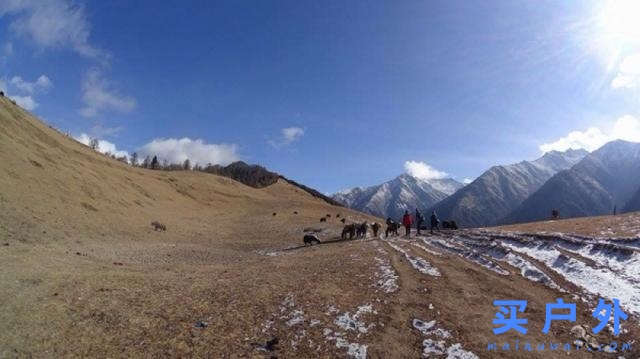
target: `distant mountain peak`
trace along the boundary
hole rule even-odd
[[[382,217],[398,217],[407,209],[415,210],[417,208],[424,210],[463,187],[462,183],[450,178],[434,179],[421,179],[406,173],[404,173],[382,184],[368,187],[357,187],[334,194],[332,198],[351,208]]]

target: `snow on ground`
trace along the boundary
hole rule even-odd
[[[414,328],[420,331],[423,335],[428,336],[436,336],[441,338],[446,339],[451,337],[451,333],[444,329],[435,327],[437,321],[433,320],[428,323],[418,319],[414,319],[412,323]]]
[[[618,298],[622,304],[633,313],[640,314],[640,282],[629,280],[607,268],[595,268],[584,262],[575,258],[567,256],[560,252],[552,242],[531,240],[526,241],[505,239],[501,241],[502,245],[515,251],[525,254],[542,262],[552,270],[563,276],[566,280],[575,284],[594,295],[605,298]]]
[[[378,266],[378,270],[375,275],[377,279],[375,285],[380,288],[386,293],[392,293],[398,291],[398,286],[397,282],[398,276],[393,268],[390,264],[389,260],[376,257],[374,259]]]
[[[432,249],[428,248],[425,246],[420,244],[420,243],[414,241],[410,243],[412,244],[412,245],[430,254],[437,256],[441,256],[443,255],[439,252]]]
[[[386,293],[391,293],[396,292],[399,288],[398,289],[397,279],[399,278],[395,270],[391,264],[388,258],[388,253],[384,249],[377,247],[377,242],[373,242],[377,248],[377,250],[383,257],[374,257],[378,270],[374,273],[375,279],[374,287],[380,288]]]
[[[484,237],[474,240],[471,236],[466,238],[454,237],[457,240],[469,247],[471,247],[480,252],[498,261],[510,264],[510,265],[519,269],[523,277],[532,281],[539,282],[551,288],[563,291],[565,290],[555,283],[549,276],[532,263],[521,256],[505,248],[494,241],[491,241]]]
[[[613,244],[591,243],[584,243],[580,244],[564,241],[558,241],[554,244],[563,249],[594,261],[599,265],[609,268],[618,275],[632,282],[640,282],[640,254],[636,251],[620,247]]]
[[[421,273],[433,276],[440,276],[440,272],[427,261],[420,257],[410,255],[408,252],[399,246],[387,240],[386,242],[394,249],[398,252],[404,255],[405,257],[413,267]]]
[[[551,288],[560,290],[566,292],[546,274],[540,270],[534,265],[530,262],[522,257],[513,253],[509,252],[504,255],[502,260],[511,265],[521,270],[521,274],[523,277],[532,281],[539,282]]]
[[[355,342],[350,342],[346,337],[348,333],[353,332],[357,339],[368,333],[376,324],[366,324],[363,317],[367,314],[372,315],[378,314],[371,304],[367,304],[358,307],[354,314],[348,311],[342,313],[337,316],[333,323],[338,329],[334,330],[330,328],[325,328],[323,333],[327,341],[334,341],[337,348],[346,348],[348,356],[358,359],[362,359],[366,358],[368,345]],[[335,306],[330,306],[325,314],[332,315],[339,312]]]
[[[478,356],[471,352],[463,349],[460,343],[456,343],[456,344],[450,346],[447,350],[447,359],[478,359]]]
[[[358,307],[358,310],[352,315],[348,312],[341,314],[334,322],[337,326],[347,331],[354,330],[360,333],[367,333],[376,324],[371,324],[367,326],[365,322],[361,318],[364,313],[370,313],[377,314],[377,312],[372,308],[371,304]]]
[[[362,345],[358,343],[350,343],[343,337],[345,333],[338,332],[334,332],[331,329],[325,328],[324,333],[325,338],[330,341],[336,341],[336,348],[346,348],[348,356],[358,359],[365,359],[367,356],[367,345]]]
[[[417,330],[424,336],[432,338],[423,339],[423,350],[422,354],[423,358],[435,357],[440,357],[446,353],[448,359],[479,359],[476,355],[471,352],[463,350],[461,344],[457,343],[451,345],[447,348],[446,340],[452,338],[451,333],[445,329],[436,327],[436,319],[428,322],[418,319],[413,319],[412,323],[413,327]],[[437,337],[440,339],[433,339],[433,337]]]
[[[446,251],[460,256],[485,268],[502,275],[510,275],[509,271],[505,270],[482,254],[474,250],[463,245],[463,243],[451,241],[443,237],[431,237],[427,238],[421,237],[422,242],[427,245],[434,246],[444,249]]]

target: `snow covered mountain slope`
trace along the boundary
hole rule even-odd
[[[515,164],[503,166],[494,166],[485,172],[470,184],[433,206],[430,210],[436,210],[441,219],[447,220],[451,219],[456,221],[459,226],[468,227],[475,227],[495,225],[517,207],[534,192],[542,186],[545,182],[559,171],[570,168],[587,155],[585,150],[569,150],[565,152],[550,151],[536,161],[525,161]]]
[[[572,168],[558,173],[533,194],[506,218],[505,222],[511,223],[538,220],[549,218],[552,209],[557,209],[562,217],[571,217],[601,215],[611,213],[615,205],[620,212],[634,195],[640,186],[640,143],[618,140],[610,142],[587,156]]]
[[[337,193],[332,196],[333,199],[344,204],[348,207],[384,218],[389,217],[398,218],[407,210],[413,212],[417,208],[424,210],[452,194],[464,186],[451,178],[423,180],[404,173],[392,180],[379,185],[363,188],[359,187]]]

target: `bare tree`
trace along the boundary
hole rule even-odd
[[[131,165],[135,167],[136,166],[138,165],[138,156],[137,152],[134,152],[130,157],[130,161]]]
[[[143,161],[141,165],[142,168],[149,168],[151,163],[151,159],[150,156],[147,155]]]
[[[97,150],[99,146],[99,140],[96,138],[91,138],[89,142],[89,147],[93,150]]]
[[[191,164],[189,159],[187,157],[183,163],[182,169],[183,168],[185,170],[191,170]]]

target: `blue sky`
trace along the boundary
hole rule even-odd
[[[491,166],[535,158],[551,149],[584,148],[591,150],[616,137],[640,142],[640,23],[634,19],[640,8],[634,1],[600,2],[500,1],[185,1],[181,2],[133,1],[0,0],[0,88],[44,120],[80,139],[99,137],[102,150],[154,153],[176,161],[188,156],[195,160],[225,163],[238,159],[260,164],[324,192],[379,183],[407,171],[428,178],[449,175],[459,180],[476,177]]]

